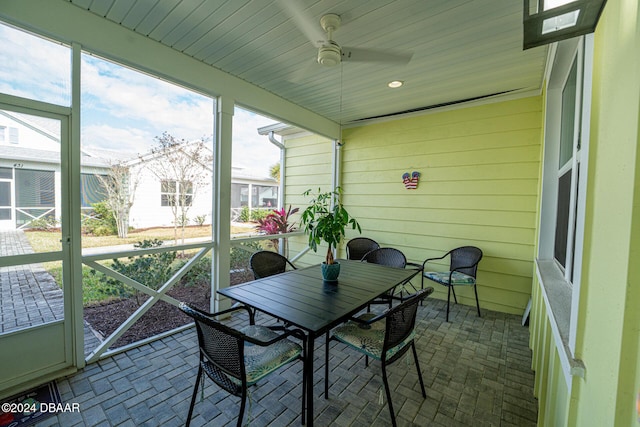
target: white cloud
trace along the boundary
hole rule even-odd
[[[81,139],[83,146],[137,153],[145,152],[155,144],[154,137],[159,137],[165,131],[179,139],[193,140],[212,137],[214,104],[212,99],[137,71],[85,54],[82,57],[82,132]],[[0,66],[0,92],[65,105],[70,104],[70,49],[0,24],[0,56],[13,59]],[[279,150],[264,136],[258,135],[257,128],[275,123],[275,121],[237,107],[234,115],[233,142],[233,164],[251,170],[253,174],[267,176],[271,166],[279,161]]]
[[[13,28],[0,24],[0,56],[8,60],[4,60],[0,69],[0,91],[9,94],[67,106],[70,105],[71,52],[69,48],[43,39]]]
[[[153,140],[154,135],[137,128],[119,128],[104,124],[84,126],[82,129],[82,134],[81,138],[85,147],[93,147],[110,150],[116,150],[122,152],[130,152],[133,154],[141,154],[149,151],[149,141]],[[88,145],[84,142],[90,142]]]

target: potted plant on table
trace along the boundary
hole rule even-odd
[[[309,237],[309,247],[317,252],[318,245],[325,241],[328,246],[325,261],[322,265],[322,272],[324,280],[328,282],[336,282],[341,266],[334,260],[333,251],[345,235],[345,229],[349,226],[361,234],[361,228],[356,219],[349,215],[340,200],[341,189],[337,186],[334,191],[321,193],[320,188],[307,208],[302,213],[301,224]],[[307,197],[311,194],[311,190],[307,190],[302,194]]]

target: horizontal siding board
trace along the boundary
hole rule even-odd
[[[433,195],[467,195],[471,194],[494,195],[537,195],[538,183],[536,179],[508,179],[486,180],[447,180],[435,182],[422,175],[420,179],[419,188],[410,192],[406,190],[407,196],[414,198],[421,198]],[[354,182],[349,188],[349,192],[354,194],[367,195],[373,198],[383,195],[399,194],[406,191],[400,175],[396,172],[391,178],[395,178],[395,182],[382,182],[376,185],[365,182]]]
[[[500,196],[492,195],[489,197],[481,195],[432,195],[428,197],[412,198],[409,207],[440,209],[465,210],[498,210],[524,212],[535,212],[536,208],[536,196],[532,195],[528,196],[510,195]],[[387,195],[372,201],[370,196],[352,196],[351,200],[355,206],[385,207],[402,206],[404,205],[397,202],[402,200],[402,196],[396,195]]]
[[[374,137],[361,136],[367,140],[367,144],[358,146],[353,143],[354,136],[345,137],[345,145],[351,150],[345,150],[345,162],[380,158],[382,156],[404,157],[408,154],[428,157],[442,155],[453,155],[486,150],[494,150],[505,153],[509,150],[525,149],[529,147],[539,147],[538,137],[540,133],[533,129],[527,129],[510,132],[470,135],[463,135],[458,137],[425,139],[425,136],[416,132],[415,135],[407,135],[399,134],[381,139]],[[407,141],[403,144],[398,144],[398,139]]]
[[[341,184],[344,191],[343,200],[348,210],[361,224],[365,236],[373,238],[383,246],[399,248],[411,262],[421,262],[426,258],[440,256],[456,246],[473,245],[482,248],[484,257],[479,267],[478,285],[482,308],[521,314],[529,298],[531,291],[537,218],[541,148],[541,97],[523,99],[437,113],[345,129],[343,135]],[[311,137],[287,142],[287,198],[304,206],[306,200],[299,195],[313,183],[330,185],[332,141],[321,143]],[[402,183],[402,173],[414,171],[422,173],[417,190],[407,190]],[[461,303],[475,305],[472,289],[461,289],[459,295]],[[446,287],[436,286],[435,298],[446,298]],[[310,261],[322,259],[322,253],[308,256]],[[446,270],[447,265],[440,263],[433,266],[438,270]],[[344,244],[339,251],[339,256],[345,256]],[[348,230],[347,239],[358,235]]]

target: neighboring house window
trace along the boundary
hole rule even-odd
[[[12,144],[18,144],[19,142],[19,132],[18,128],[10,127],[9,130],[9,142]]]
[[[107,193],[98,175],[94,174],[89,174],[81,173],[81,206],[84,208],[89,208],[94,204],[105,200]],[[107,177],[105,174],[103,179]]]
[[[193,201],[193,187],[192,183],[188,181],[180,182],[173,180],[163,180],[161,183],[161,206],[191,206]]]
[[[55,173],[52,171],[46,171],[22,169],[15,169],[15,178],[16,222],[18,226],[29,224],[32,220],[46,217],[55,218]]]
[[[0,143],[2,143],[6,141],[5,137],[6,127],[4,126],[0,126]]]
[[[12,220],[12,205],[11,196],[12,186],[13,170],[12,168],[0,167],[0,220]],[[0,128],[0,132],[3,130]]]

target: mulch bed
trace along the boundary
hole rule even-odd
[[[176,306],[160,301],[155,304],[109,348],[117,348],[170,330],[191,322],[191,318],[184,314]],[[104,337],[108,336],[120,326],[140,306],[135,298],[128,298],[90,306],[84,307],[84,317],[94,330]],[[211,292],[210,285],[193,285],[187,286],[179,284],[166,293],[177,300],[187,302],[198,308],[208,311]],[[245,277],[231,276],[232,284],[242,283],[249,280]],[[144,302],[148,296],[141,296],[140,303]]]

